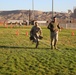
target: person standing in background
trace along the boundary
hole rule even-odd
[[[58,31],[60,30],[61,32],[61,29],[58,22],[57,23],[57,18],[55,17],[53,17],[52,20],[47,27],[50,31],[51,44],[51,49],[55,49],[53,48],[58,49],[57,47],[58,37]]]

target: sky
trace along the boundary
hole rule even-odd
[[[2,0],[0,2],[0,11],[6,11],[11,10],[9,11],[14,10],[30,10],[28,9],[32,10],[35,9],[33,10],[46,11],[52,11],[52,0]],[[68,12],[68,10],[72,10],[72,12],[75,6],[76,8],[76,0],[53,0],[53,11],[58,12]],[[33,1],[34,4],[32,4],[32,1]],[[34,5],[34,7],[32,6]]]

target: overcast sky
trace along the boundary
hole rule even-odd
[[[28,9],[32,10],[32,1],[34,1],[34,10],[47,11],[52,11],[52,0],[1,0],[0,3],[0,11],[5,10],[30,10]],[[73,8],[76,7],[76,0],[53,0],[54,2],[54,6],[53,4],[54,8],[54,11],[61,12],[67,12],[68,10],[69,9],[73,11]]]

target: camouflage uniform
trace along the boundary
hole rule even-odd
[[[50,22],[47,28],[50,29],[50,33],[51,43],[51,49],[55,48],[56,49],[57,49],[57,45],[56,47],[58,40],[58,29],[60,29],[60,27],[58,23],[56,22],[52,22],[54,21]]]
[[[30,35],[32,39],[31,40],[36,43],[36,49],[38,47],[39,43],[39,37],[42,33],[42,31],[41,27],[37,25],[37,21],[34,26],[32,28],[30,32]]]

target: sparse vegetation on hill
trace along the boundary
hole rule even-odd
[[[8,20],[13,19],[16,20],[14,19],[23,20],[30,20],[28,19],[32,20],[33,19],[33,15],[32,10],[15,10],[11,11],[0,11],[0,20]],[[34,10],[34,19],[37,20],[44,20],[48,21],[51,20],[52,14],[52,12],[48,12],[38,11]],[[58,12],[54,12],[54,14],[58,17],[60,22],[62,23],[63,22],[67,22],[69,19],[68,20],[69,16],[68,18],[68,13]],[[76,22],[75,16],[74,16],[72,12],[71,16],[71,20],[72,22]]]

